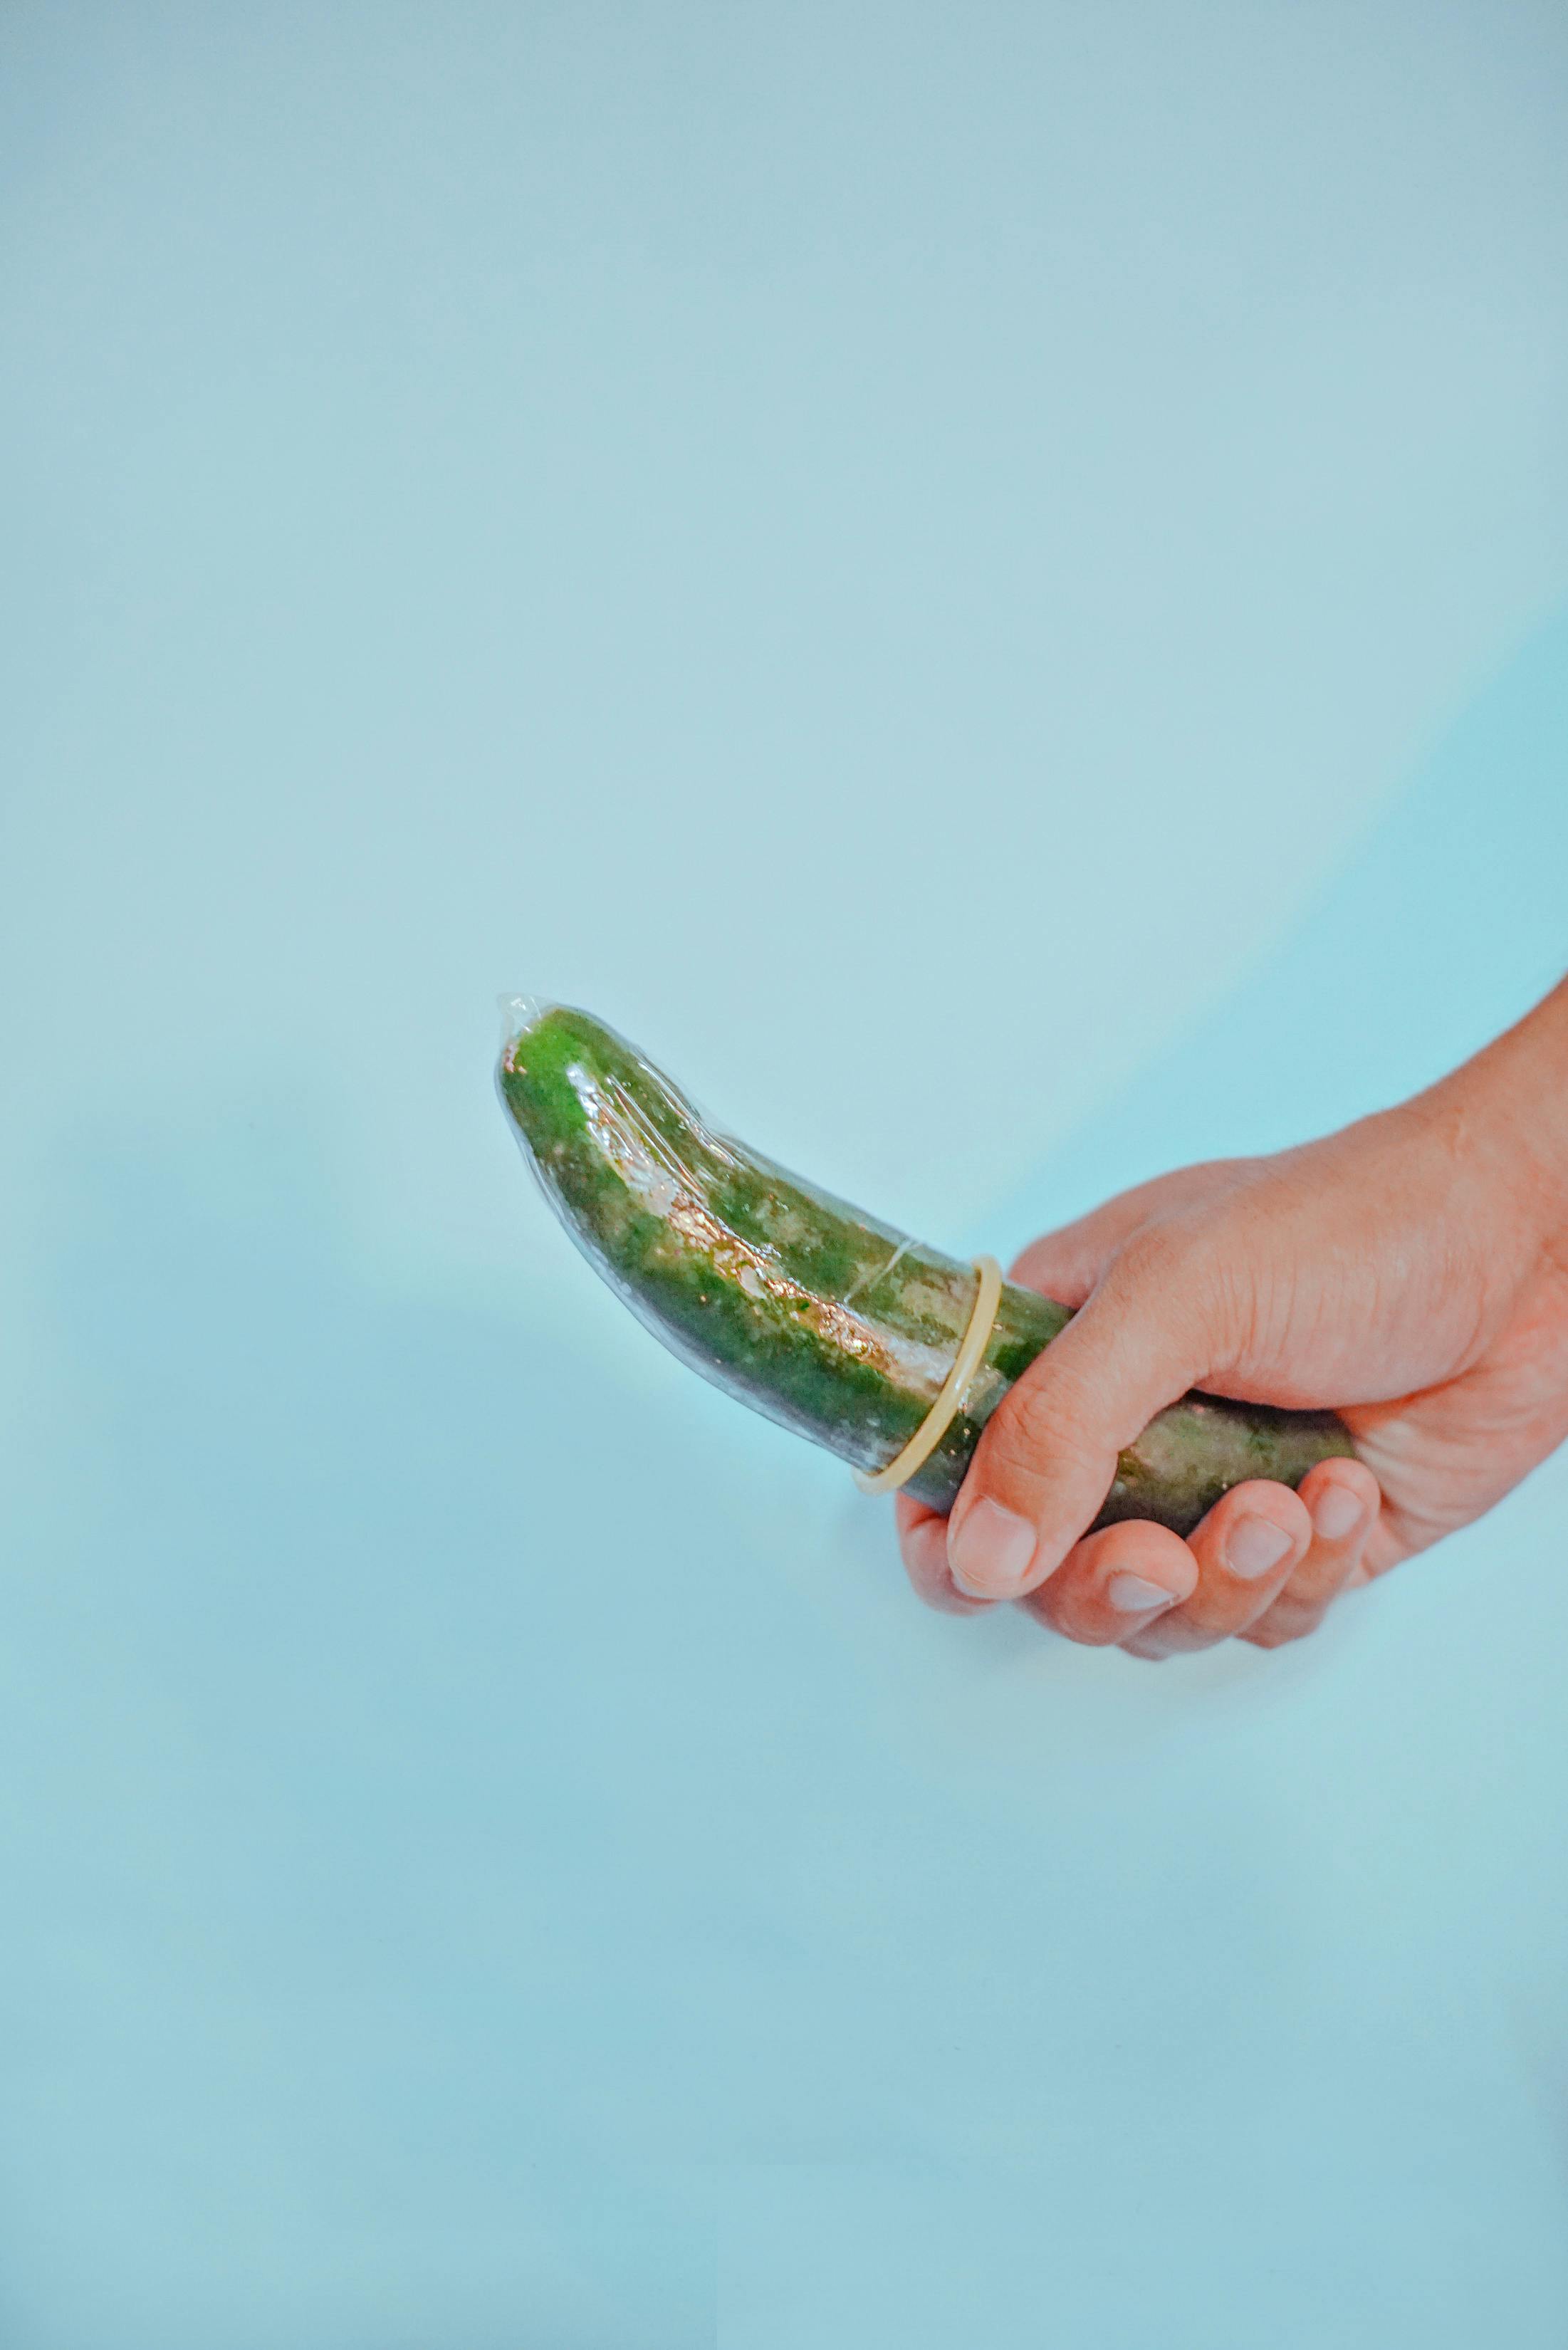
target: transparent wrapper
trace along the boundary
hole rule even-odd
[[[925,1424],[952,1367],[976,1304],[976,1270],[893,1229],[711,1128],[650,1061],[588,1014],[524,997],[504,998],[504,1035],[496,1079],[503,1104],[545,1195],[584,1255],[643,1323],[687,1364],[728,1393],[868,1473],[887,1468]],[[1288,1413],[1195,1395],[1171,1406],[1122,1457],[1099,1522],[1138,1515],[1189,1531],[1222,1491],[1244,1476],[1272,1475],[1294,1484],[1317,1460],[1352,1450],[1343,1425],[1331,1414]],[[1011,1386],[1070,1318],[1067,1308],[1005,1282],[981,1357],[935,1448],[909,1481],[908,1491],[941,1512],[950,1507],[985,1423]]]

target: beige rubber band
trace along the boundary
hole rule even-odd
[[[877,1494],[895,1490],[905,1484],[929,1458],[961,1409],[968,1388],[982,1359],[991,1336],[1001,1297],[1002,1277],[1000,1265],[992,1256],[980,1256],[971,1261],[979,1284],[969,1323],[948,1376],[919,1428],[890,1462],[877,1472],[853,1471],[856,1482],[864,1493]]]

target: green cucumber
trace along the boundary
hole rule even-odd
[[[868,1472],[886,1466],[923,1423],[969,1324],[977,1282],[972,1267],[904,1236],[708,1127],[671,1084],[633,1047],[585,1012],[514,998],[496,1078],[503,1102],[549,1200],[588,1260],[630,1307],[680,1358],[732,1395]],[[1243,1478],[1270,1477],[1294,1486],[1317,1461],[1354,1452],[1345,1427],[1333,1412],[1294,1412],[1192,1393],[1163,1411],[1122,1455],[1096,1523],[1147,1517],[1187,1534],[1224,1491]],[[989,1343],[958,1414],[906,1490],[940,1513],[950,1509],[986,1421],[1017,1378],[1071,1318],[1068,1308],[1006,1282]]]

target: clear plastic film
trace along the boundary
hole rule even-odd
[[[683,1361],[729,1394],[845,1458],[874,1489],[897,1482],[936,1509],[950,1507],[985,1423],[1012,1383],[1070,1318],[1067,1309],[1024,1288],[990,1276],[893,1229],[711,1127],[654,1064],[589,1014],[530,997],[503,998],[504,1037],[496,1080],[503,1104],[545,1194],[581,1252],[641,1321]],[[1351,1449],[1343,1426],[1330,1414],[1291,1414],[1194,1396],[1170,1407],[1125,1454],[1101,1518],[1147,1514],[1184,1531],[1241,1475],[1274,1474],[1294,1482],[1315,1460]]]

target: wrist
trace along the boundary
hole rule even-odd
[[[1467,1157],[1479,1158],[1491,1180],[1502,1183],[1539,1245],[1559,1253],[1568,1247],[1568,982],[1564,981],[1517,1024],[1420,1099],[1453,1119],[1456,1139]]]

